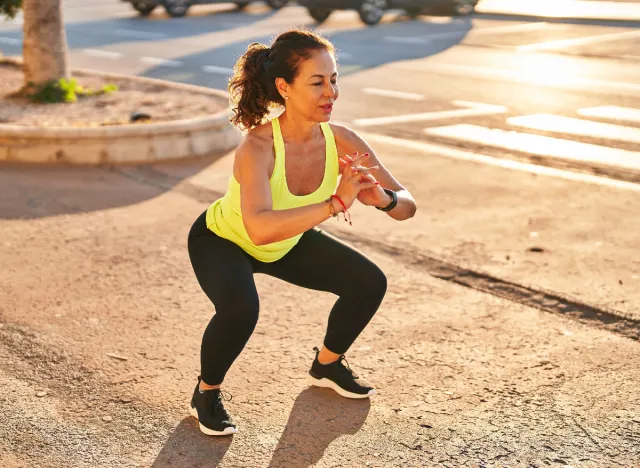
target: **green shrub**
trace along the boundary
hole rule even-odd
[[[45,103],[76,102],[79,97],[97,95],[110,93],[118,90],[117,86],[113,84],[108,84],[104,86],[99,90],[94,90],[78,85],[77,80],[72,78],[68,80],[61,77],[61,79],[52,81],[36,89],[31,83],[27,87],[27,94],[34,102]]]

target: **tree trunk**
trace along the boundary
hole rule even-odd
[[[62,15],[62,0],[23,0],[23,12],[24,16],[23,31],[24,41],[23,50],[25,85],[32,83],[37,86],[57,79],[70,77],[67,54],[67,42]]]

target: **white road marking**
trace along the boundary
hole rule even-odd
[[[166,59],[153,57],[140,57],[140,61],[146,64],[157,65],[172,67],[177,68],[182,66],[183,62]]]
[[[600,107],[596,107],[580,109],[578,110],[578,114],[583,116],[622,121],[636,123],[640,123],[640,109],[616,106],[602,106]]]
[[[640,5],[634,2],[596,1],[568,0],[525,0],[521,1],[509,0],[483,0],[476,6],[476,13],[528,15],[539,17],[546,17],[607,20],[618,20],[622,19],[637,20],[640,16]]]
[[[554,132],[608,139],[632,143],[640,143],[640,129],[636,128],[606,123],[596,122],[567,117],[548,114],[534,114],[532,115],[513,117],[506,120],[511,125],[533,129]]]
[[[454,105],[462,107],[466,107],[466,109],[460,109],[422,113],[369,118],[363,118],[354,120],[354,124],[361,126],[385,125],[392,124],[412,122],[419,122],[464,117],[502,113],[506,112],[509,109],[503,106],[478,103],[474,103],[466,101],[454,101]]]
[[[122,53],[102,50],[98,49],[84,49],[83,51],[85,55],[96,57],[106,58],[113,59],[120,59],[123,55]]]
[[[618,95],[624,93],[635,95],[640,94],[640,84],[611,81],[597,80],[578,77],[547,73],[541,74],[535,74],[528,71],[511,70],[471,65],[454,64],[427,62],[400,62],[387,65],[389,68],[409,70],[440,72],[444,74],[457,76],[487,79],[507,80],[512,82],[575,90],[577,88],[593,91]]]
[[[397,138],[384,135],[362,132],[361,135],[366,141],[392,145],[396,148],[404,148],[434,155],[473,162],[530,173],[561,178],[567,180],[582,182],[615,188],[640,192],[640,184],[587,174],[532,164],[475,153],[440,145],[420,141]]]
[[[534,23],[529,23],[491,27],[472,29],[459,30],[430,34],[422,36],[384,36],[383,39],[387,41],[396,43],[419,44],[423,44],[431,42],[434,40],[452,38],[468,35],[478,35],[502,33],[524,30],[530,30],[541,29],[547,26],[547,22],[538,22]]]
[[[604,34],[593,36],[583,37],[561,40],[557,40],[520,46],[516,49],[519,51],[534,51],[554,49],[564,48],[601,42],[611,41],[638,36],[640,35],[640,31],[636,30],[629,31],[614,33]]]
[[[640,152],[630,151],[544,136],[489,128],[481,126],[468,124],[458,124],[449,126],[426,128],[422,131],[428,135],[444,137],[460,141],[471,142],[478,144],[543,156],[547,156],[589,163],[595,163],[640,170]]]
[[[368,88],[370,87],[362,89],[364,93],[373,95],[403,99],[418,101],[424,100],[425,96],[422,94],[412,93],[400,91],[391,90],[375,88]]]
[[[234,70],[232,68],[228,68],[209,65],[205,66],[203,66],[202,69],[204,72],[218,74],[225,75],[229,75],[233,74]]]
[[[113,31],[113,34],[117,36],[141,39],[147,39],[151,40],[156,39],[164,39],[170,37],[166,34],[160,33],[155,33],[142,31],[122,29],[117,29]]]
[[[15,45],[19,45],[23,42],[21,40],[13,38],[4,37],[0,37],[0,44]]]

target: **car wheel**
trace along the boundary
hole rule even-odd
[[[361,19],[365,24],[370,25],[374,25],[380,22],[385,12],[388,8],[387,0],[362,0],[359,10],[359,15]]]
[[[476,2],[475,0],[453,0],[450,10],[450,13],[456,16],[468,16],[472,14],[475,10],[475,6]]]
[[[133,8],[143,16],[147,16],[151,14],[153,10],[157,7],[157,3],[153,1],[149,0],[137,0],[132,3]]]
[[[164,7],[167,13],[172,17],[181,17],[185,16],[187,12],[191,5],[190,0],[164,0]]]
[[[286,6],[288,2],[288,0],[266,0],[266,2],[271,8],[276,10],[282,8]]]
[[[333,11],[329,9],[315,8],[309,8],[308,11],[309,15],[318,23],[322,23],[323,22],[329,17],[332,12]]]
[[[412,18],[416,18],[417,17],[423,12],[423,8],[419,7],[411,7],[406,10],[407,15]]]
[[[247,7],[250,3],[250,0],[236,0],[234,2],[238,8],[239,9],[243,9]]]

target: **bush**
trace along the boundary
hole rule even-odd
[[[0,0],[0,15],[6,16],[10,18],[14,18],[22,6],[22,0]]]
[[[83,87],[78,84],[76,79],[62,79],[52,81],[36,89],[33,84],[28,84],[25,94],[31,98],[34,102],[45,103],[75,102],[79,97],[97,95],[110,93],[118,90],[118,86],[111,84],[105,85],[101,90],[93,90]]]

